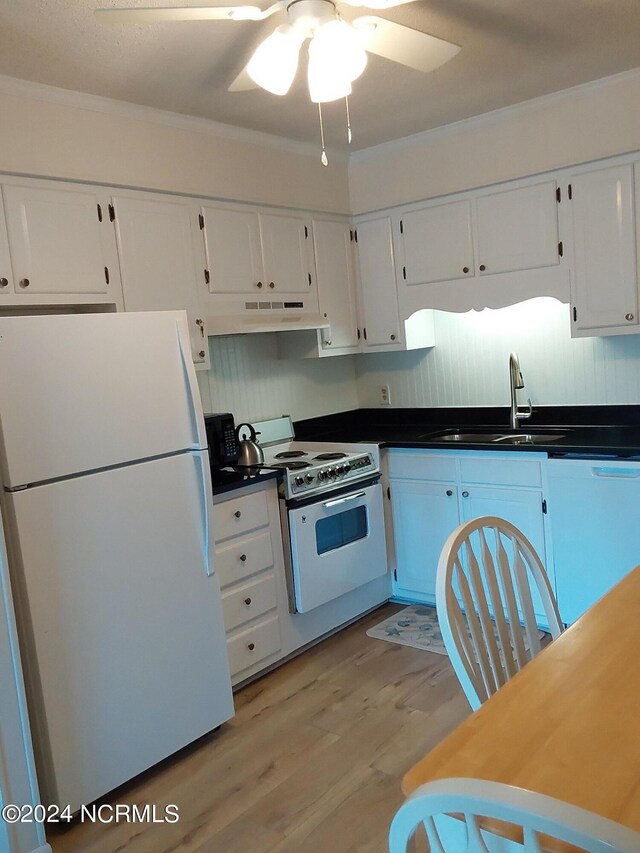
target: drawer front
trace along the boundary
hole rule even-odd
[[[426,480],[451,482],[457,479],[456,459],[454,455],[433,455],[428,451],[414,451],[394,450],[389,453],[388,464],[389,478]]]
[[[227,632],[233,630],[275,608],[277,604],[276,588],[274,575],[270,573],[264,577],[227,593],[222,596],[225,628]]]
[[[244,631],[233,638],[227,641],[227,646],[231,675],[233,676],[242,671],[253,667],[261,661],[278,652],[281,648],[280,629],[278,616],[274,616]]]
[[[242,537],[216,547],[214,559],[214,566],[223,589],[230,584],[247,578],[260,571],[274,565],[271,535],[270,528],[262,532],[250,537]]]
[[[215,534],[216,542],[268,525],[268,513],[266,493],[262,491],[242,496],[215,504],[214,511]]]
[[[541,487],[541,463],[537,460],[517,459],[505,459],[497,456],[493,458],[489,457],[483,458],[460,456],[460,478],[462,483],[471,483],[525,487]]]

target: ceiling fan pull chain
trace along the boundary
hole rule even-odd
[[[321,144],[322,148],[321,161],[324,166],[328,166],[328,160],[325,148],[325,143],[323,125],[321,103],[318,103],[319,119],[320,126]]]
[[[350,145],[352,141],[352,134],[350,120],[349,103],[348,96],[345,96],[346,113],[347,125],[347,134],[348,144]]]

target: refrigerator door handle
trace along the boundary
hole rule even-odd
[[[194,439],[193,448],[207,448],[206,434],[201,409],[200,398],[190,346],[190,341],[186,324],[177,321],[176,327],[181,358],[184,371],[188,404]]]
[[[209,465],[208,452],[194,454],[194,460],[198,468],[200,488],[199,492],[203,539],[203,553],[205,573],[209,576],[214,575],[214,569],[212,556],[214,552],[212,540],[211,512],[212,508],[212,488]]]

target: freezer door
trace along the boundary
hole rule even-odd
[[[203,515],[202,490],[202,470],[209,470],[205,452],[179,455],[48,484],[7,495],[18,616],[37,763],[43,801],[76,808],[90,802],[231,718],[233,708],[218,576],[209,571],[208,528]]]
[[[140,313],[10,317],[0,319],[0,461],[5,488],[12,488],[187,449],[206,448],[206,436],[184,312],[148,312]]]

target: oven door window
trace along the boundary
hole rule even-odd
[[[321,555],[340,548],[364,538],[368,535],[368,516],[366,506],[357,506],[316,521],[315,529],[316,547],[317,554]]]

